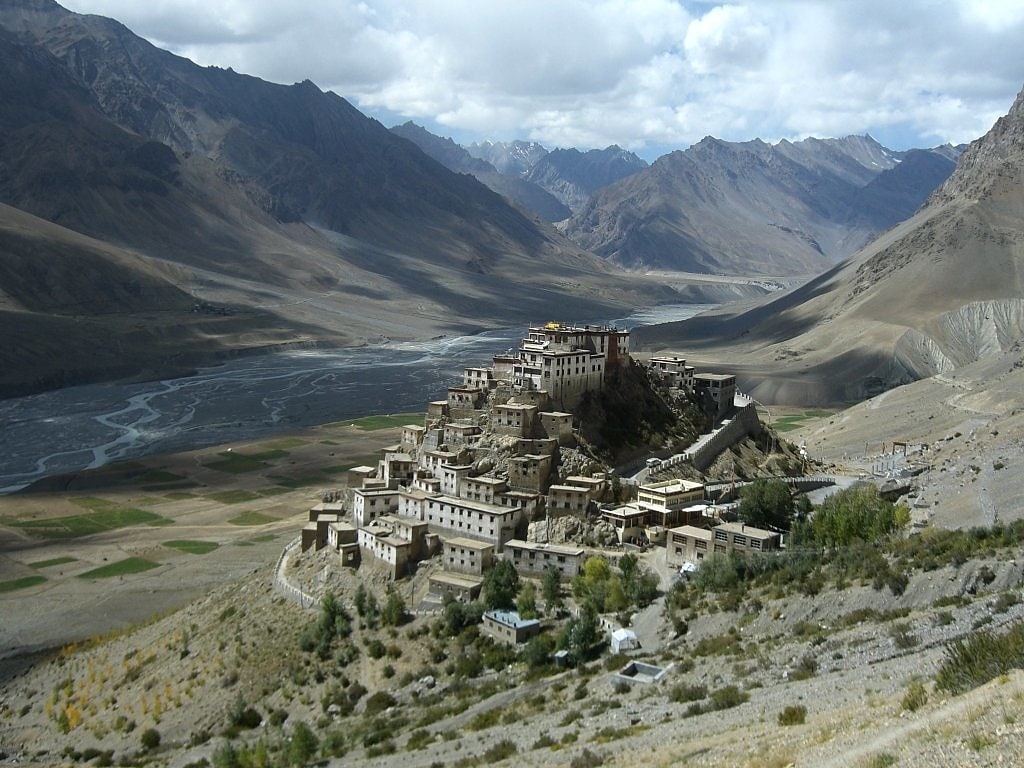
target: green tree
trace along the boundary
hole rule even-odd
[[[536,602],[536,590],[532,582],[526,581],[520,591],[516,601],[516,609],[520,616],[525,619],[533,619],[538,617],[538,612]]]
[[[777,479],[759,479],[741,489],[738,513],[741,520],[756,527],[778,530],[788,530],[794,513],[794,503],[789,486],[784,481]]]
[[[400,626],[406,619],[406,610],[404,601],[398,591],[392,587],[388,591],[388,595],[381,615],[382,621],[386,626]]]
[[[599,623],[596,608],[588,602],[583,605],[580,616],[571,620],[567,625],[563,637],[563,646],[567,650],[573,662],[577,664],[587,659],[600,638]]]
[[[828,497],[817,510],[808,526],[802,527],[801,536],[808,537],[821,546],[834,548],[860,541],[873,543],[906,525],[909,520],[908,514],[904,508],[899,508],[882,498],[873,485],[861,485],[842,490]]]
[[[288,749],[288,759],[290,764],[300,766],[307,764],[316,753],[318,745],[318,739],[307,724],[302,721],[295,723],[291,740]]]
[[[597,556],[592,556],[585,561],[581,572],[573,580],[573,593],[580,601],[592,603],[597,612],[605,611],[609,579],[611,575],[611,569],[608,563],[604,558]]]
[[[618,576],[611,576],[606,583],[605,602],[605,610],[612,612],[616,612],[624,611],[629,605],[629,600],[626,595],[622,582]]]
[[[501,560],[487,573],[482,586],[482,599],[485,607],[490,610],[509,610],[514,608],[516,595],[519,589],[519,576],[512,562],[508,560]]]
[[[561,575],[559,570],[553,566],[547,566],[543,572],[541,588],[542,594],[548,613],[556,611],[562,607],[563,603],[562,596]]]

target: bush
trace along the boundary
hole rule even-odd
[[[918,681],[914,681],[910,685],[902,700],[902,708],[912,712],[916,711],[927,703],[927,692],[923,684]]]
[[[592,752],[589,748],[584,748],[584,750],[573,758],[570,762],[570,768],[596,768],[604,764],[604,757],[598,753]]]
[[[738,706],[749,700],[749,694],[740,690],[736,685],[729,685],[715,691],[711,695],[711,704],[715,710],[722,710]]]
[[[372,716],[380,713],[395,705],[396,701],[393,696],[384,691],[378,691],[367,698],[365,704],[365,715]]]
[[[515,743],[507,739],[503,739],[490,747],[484,752],[482,756],[485,763],[491,763],[500,761],[518,753],[518,749]]]
[[[692,685],[680,684],[673,687],[669,697],[671,701],[678,703],[683,703],[697,701],[704,699],[707,695],[707,686],[700,684]]]
[[[1024,668],[1024,622],[1018,621],[1011,625],[1007,632],[999,636],[989,630],[979,631],[962,640],[958,640],[947,645],[945,658],[936,676],[936,688],[955,695],[962,693],[984,684],[1012,669]]]
[[[141,733],[141,745],[147,750],[154,750],[160,745],[161,739],[160,733],[154,728],[148,728]]]
[[[778,724],[782,726],[800,725],[805,723],[807,710],[805,706],[801,705],[791,705],[784,708],[782,712],[778,715]]]

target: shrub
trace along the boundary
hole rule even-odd
[[[585,747],[584,750],[573,758],[570,762],[570,768],[596,768],[604,764],[604,759],[603,755],[594,752]]]
[[[482,755],[485,763],[498,762],[518,753],[518,749],[515,743],[507,739],[503,739],[490,747]]]
[[[715,691],[711,695],[711,704],[715,710],[722,710],[738,706],[746,702],[749,698],[749,694],[740,690],[736,685],[729,685]]]
[[[385,691],[378,691],[367,698],[365,704],[365,714],[369,716],[375,715],[380,713],[395,705],[396,701],[393,696]]]
[[[782,726],[800,725],[805,723],[806,717],[806,707],[802,705],[789,705],[783,709],[778,716],[778,724]]]
[[[927,692],[923,684],[918,681],[913,681],[909,686],[902,700],[902,708],[912,712],[916,711],[927,703]]]
[[[998,635],[989,630],[979,631],[962,640],[958,640],[947,645],[945,658],[936,676],[936,688],[955,695],[973,689],[1015,668],[1024,668],[1024,622],[1016,621],[1003,635]]]
[[[141,733],[141,745],[147,750],[154,750],[160,745],[161,739],[160,733],[154,728],[148,728]]]
[[[307,724],[300,721],[295,724],[288,750],[289,762],[295,765],[304,765],[315,755],[318,745],[318,739]]]
[[[702,684],[691,685],[685,684],[680,684],[673,687],[669,697],[671,701],[678,703],[683,703],[702,700],[707,696],[707,687]]]

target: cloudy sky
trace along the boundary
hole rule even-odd
[[[616,143],[651,159],[710,135],[730,140],[826,137],[866,132],[895,149],[971,141],[985,132],[1009,107],[1024,82],[1024,0],[751,0],[733,3],[656,0],[187,0],[58,0],[70,10],[114,17],[152,42],[203,65],[217,65],[285,84],[307,79],[346,98],[388,126],[410,119],[463,144],[482,139],[534,139],[548,146],[592,148]]]

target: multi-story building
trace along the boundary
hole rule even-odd
[[[694,380],[695,370],[693,366],[686,366],[685,359],[675,356],[653,356],[648,361],[648,368],[662,378],[670,387],[692,389]]]
[[[703,500],[704,496],[704,485],[697,482],[679,479],[640,485],[637,492],[637,500],[634,506],[645,511],[647,524],[665,527],[674,527],[684,523],[694,522],[685,510]]]
[[[353,491],[353,522],[357,528],[362,528],[383,515],[398,511],[398,491],[387,488],[358,488]]]
[[[706,413],[716,420],[723,418],[733,409],[736,389],[736,376],[727,374],[700,373],[694,375],[693,382],[694,391],[704,408]]]
[[[541,576],[548,567],[556,568],[563,579],[570,579],[581,572],[585,558],[585,551],[581,548],[565,545],[543,544],[514,539],[505,543],[505,555],[513,564],[519,573],[532,576]]]
[[[445,571],[477,576],[481,576],[493,567],[494,561],[494,545],[465,537],[454,537],[444,541],[442,563]]]
[[[711,554],[726,554],[734,552],[748,557],[755,553],[768,552],[779,549],[781,538],[779,533],[764,530],[740,523],[724,522],[712,528],[700,528],[689,524],[672,529],[668,533],[666,544],[666,563],[672,567],[677,567],[686,562],[697,564]]]

